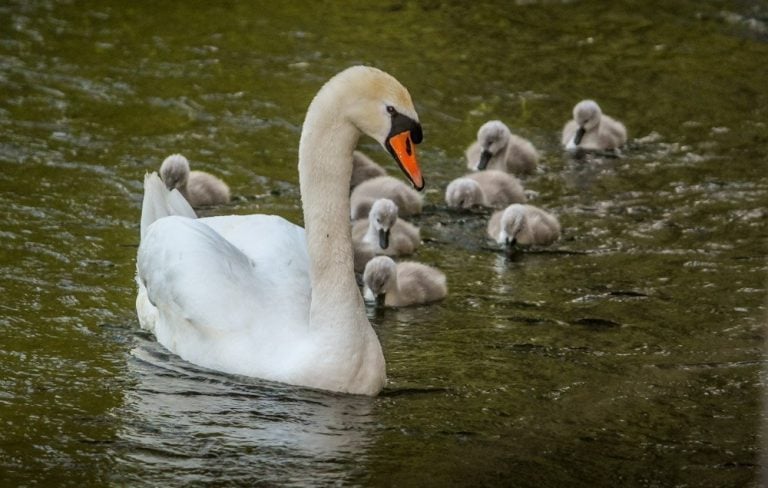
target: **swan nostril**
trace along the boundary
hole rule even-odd
[[[408,138],[406,140],[406,152],[410,157],[412,154],[412,147],[411,140],[412,139]]]

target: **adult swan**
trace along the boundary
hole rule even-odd
[[[409,92],[393,77],[374,68],[357,66],[344,70],[326,82],[308,107],[300,141],[298,170],[306,231],[277,216],[261,215],[197,218],[175,191],[169,193],[154,173],[146,177],[141,226],[142,235],[137,260],[137,313],[142,327],[154,332],[160,344],[188,361],[214,370],[331,391],[375,396],[386,382],[385,361],[379,341],[366,316],[364,304],[355,280],[349,220],[350,210],[349,189],[352,170],[352,154],[362,133],[379,141],[392,155],[418,190],[424,185],[413,144],[421,142],[422,132]]]

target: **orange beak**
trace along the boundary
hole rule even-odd
[[[424,181],[416,155],[416,145],[412,142],[410,130],[406,130],[390,137],[387,141],[388,148],[412,183],[417,190],[422,190],[424,186]]]

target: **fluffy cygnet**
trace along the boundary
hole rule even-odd
[[[448,293],[445,274],[435,268],[417,262],[407,262],[395,263],[389,256],[378,256],[368,261],[363,275],[364,291],[364,297],[368,300],[375,300],[380,305],[398,307],[423,304],[443,299]]]
[[[351,216],[352,220],[360,219],[367,217],[374,202],[381,198],[387,198],[391,200],[397,205],[400,216],[405,217],[421,213],[422,207],[422,197],[418,192],[399,179],[385,175],[366,180],[354,188],[350,196]]]
[[[525,203],[526,197],[522,186],[517,178],[508,173],[497,170],[486,170],[469,174],[451,181],[446,189],[445,199],[448,206],[468,209],[476,205],[495,208],[500,208],[513,203]]]
[[[560,225],[558,219],[551,214],[535,206],[524,204],[512,204],[505,209],[495,212],[488,221],[487,234],[499,244],[508,247],[512,247],[516,245],[525,246],[535,245],[544,246],[554,243],[560,236]]]
[[[350,188],[352,189],[364,181],[378,176],[382,176],[387,174],[385,169],[375,162],[362,152],[356,150],[353,153],[353,164],[352,175],[350,183]]]
[[[466,151],[467,167],[472,170],[495,169],[516,174],[530,174],[535,172],[539,158],[539,154],[531,142],[511,133],[510,129],[502,122],[497,120],[492,120],[482,125],[478,131],[477,140],[470,145]]]
[[[573,112],[573,119],[565,124],[562,134],[562,143],[568,151],[587,150],[612,150],[621,146],[626,142],[627,136],[625,125],[607,115],[603,114],[598,104],[592,100],[584,100],[575,105]]]
[[[419,229],[410,223],[398,217],[398,207],[394,202],[388,199],[377,199],[372,206],[368,218],[359,220],[353,223],[352,230],[353,244],[355,248],[366,246],[371,247],[375,254],[381,254],[393,256],[412,254],[417,248],[421,242]]]
[[[189,160],[180,154],[174,154],[166,158],[163,162],[160,169],[160,176],[169,190],[176,189],[182,194],[192,207],[196,207],[228,203],[230,199],[230,191],[228,186],[218,178],[206,172],[200,171],[190,171]]]

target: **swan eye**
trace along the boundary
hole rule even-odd
[[[393,106],[389,105],[386,108],[387,112],[391,115],[393,116],[397,114],[397,111]]]

